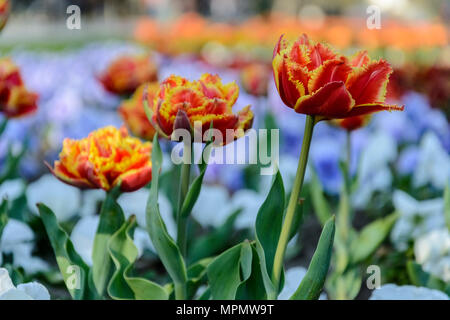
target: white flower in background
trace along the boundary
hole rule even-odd
[[[37,203],[41,202],[50,208],[54,213],[59,221],[66,221],[75,215],[80,207],[81,199],[81,191],[60,181],[51,174],[46,174],[36,181],[28,185],[26,192],[28,207],[34,213],[38,215],[38,210],[36,206]]]
[[[390,189],[392,182],[392,175],[389,167],[389,163],[394,161],[397,155],[397,145],[392,137],[383,132],[376,132],[369,140],[366,147],[362,152],[358,170],[358,175],[359,185],[358,190],[354,192],[353,201],[355,207],[360,208],[365,207],[370,200],[372,195],[375,191],[385,191]]]
[[[231,208],[230,213],[238,209],[241,209],[241,211],[236,219],[235,223],[235,227],[239,229],[253,229],[259,208],[266,198],[255,191],[243,189],[238,191],[234,193],[231,199]]]
[[[70,238],[76,251],[86,263],[91,267],[93,263],[92,258],[92,251],[94,239],[99,222],[99,216],[97,215],[95,216],[90,216],[82,217],[77,223],[72,230]]]
[[[99,215],[94,216],[89,216],[81,218],[74,227],[70,237],[76,251],[80,255],[84,262],[90,266],[93,264],[92,255],[94,240],[99,222]],[[138,256],[141,256],[146,248],[150,250],[155,251],[152,245],[147,232],[142,228],[136,227],[134,235],[134,242],[138,250]]]
[[[414,252],[417,263],[421,264],[423,269],[435,276],[440,278],[446,282],[450,282],[450,233],[447,228],[434,230],[418,238],[414,244]]]
[[[286,271],[285,276],[285,283],[283,289],[280,293],[278,297],[279,300],[287,300],[294,294],[301,282],[305,275],[307,271],[304,267],[292,267]],[[326,293],[321,293],[319,300],[326,300],[327,298]]]
[[[397,249],[403,251],[407,249],[409,241],[416,239],[420,236],[434,229],[437,229],[445,226],[444,216],[443,212],[444,208],[443,198],[439,198],[430,200],[418,201],[403,191],[397,190],[393,193],[393,201],[395,209],[400,215],[393,228],[391,234],[391,239]]]
[[[101,205],[106,197],[106,193],[104,190],[98,189],[94,189],[90,190],[84,190],[82,193],[82,204],[79,213],[82,216],[86,216],[98,214],[100,211]]]
[[[236,192],[230,197],[226,188],[220,185],[204,185],[202,189],[197,202],[193,209],[192,214],[197,221],[204,227],[210,226],[217,227],[221,226],[232,213],[241,208],[241,210],[235,221],[235,227],[238,229],[253,228],[256,217],[260,206],[264,200],[263,196],[253,190],[243,189]]]
[[[393,284],[385,284],[379,288],[374,290],[369,300],[449,300],[449,297],[444,293],[440,291],[423,287],[418,287],[410,285],[400,286]]]
[[[280,173],[282,177],[284,186],[286,192],[290,191],[293,185],[295,179],[298,163],[298,158],[287,154],[283,154],[285,155],[280,155],[280,159],[278,164]],[[273,181],[274,175],[262,175],[259,177],[260,181],[258,187],[258,191],[260,194],[267,195],[269,192]],[[309,173],[307,169],[307,173],[305,176],[304,182],[309,181]]]
[[[41,271],[45,271],[49,270],[48,264],[43,260],[37,257],[32,256],[32,252],[34,247],[35,242],[34,234],[31,228],[26,224],[14,219],[9,219],[4,229],[0,242],[0,258],[2,253],[12,254],[13,260],[13,265],[19,267],[23,267],[26,273],[32,274]]]
[[[16,199],[22,195],[25,189],[25,185],[22,179],[15,179],[11,180],[7,180],[0,185],[0,202],[5,198],[6,198],[11,201]]]
[[[48,291],[42,284],[35,282],[20,284],[16,287],[14,286],[7,270],[3,268],[0,268],[0,300],[50,300],[50,296]]]
[[[220,185],[203,185],[198,199],[192,210],[192,216],[204,227],[212,226],[213,227],[217,227],[221,226],[232,212],[231,204],[229,194],[226,188]]]
[[[136,215],[136,219],[139,226],[146,228],[146,208],[147,202],[149,195],[149,189],[143,188],[134,192],[124,193],[119,197],[118,202],[123,209],[124,213],[127,218],[132,214]],[[158,197],[158,201],[160,213],[162,218],[166,225],[168,233],[173,237],[176,237],[176,224],[173,217],[172,211],[172,207],[167,197],[160,193]]]
[[[443,147],[435,134],[431,132],[427,132],[422,139],[420,144],[420,148],[417,165],[413,175],[413,185],[416,187],[420,187],[429,184],[438,189],[443,190],[450,181],[450,156]]]

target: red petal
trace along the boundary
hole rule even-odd
[[[81,178],[77,178],[70,174],[70,173],[61,163],[57,162],[55,164],[55,169],[54,169],[46,162],[44,162],[45,164],[53,175],[61,181],[70,185],[83,189],[87,189],[96,188],[96,186],[92,185],[90,182],[85,179]]]
[[[113,186],[117,185],[121,181],[120,189],[125,192],[130,192],[135,191],[143,187],[151,181],[152,175],[152,168],[150,165],[146,165],[146,166],[133,170],[127,172],[118,177],[113,184]]]
[[[297,87],[295,82],[291,81],[291,79],[295,81],[294,76],[298,76],[298,72],[292,68],[290,76],[288,73],[287,58],[277,55],[273,61],[273,66],[275,82],[281,98],[284,103],[288,106],[292,108],[296,105],[295,104],[299,97],[303,95],[306,89],[300,87],[301,83],[297,83],[298,87]]]
[[[347,80],[346,85],[353,98],[355,101],[356,105],[383,102],[386,91],[386,87],[389,80],[389,76],[392,72],[392,69],[386,61],[381,60],[370,63],[362,68],[355,69],[349,76]]]
[[[348,76],[351,71],[351,67],[347,65],[345,59],[337,59],[333,60],[328,60],[318,68],[313,71],[310,79],[308,83],[308,92],[314,92],[325,85],[330,82],[340,81],[345,82]]]
[[[280,52],[283,48],[284,47],[283,40],[284,34],[281,34],[280,38],[279,36],[279,39],[274,48],[273,55],[272,59],[275,58],[276,55],[280,53]]]
[[[352,97],[346,89],[344,83],[340,81],[330,82],[311,95],[301,97],[297,102],[295,106],[295,111],[299,113],[322,116],[326,118],[336,118],[345,117],[354,104]]]
[[[326,61],[329,60],[334,59],[336,58],[336,54],[328,47],[320,43],[317,43],[317,44],[311,47],[310,50],[309,56],[310,56],[311,61],[308,65],[309,70],[313,70],[317,68],[321,65]]]
[[[369,63],[370,62],[370,58],[366,50],[364,50],[356,53],[352,58],[350,64],[354,67],[361,67]]]
[[[405,106],[389,105],[380,103],[378,103],[373,104],[355,105],[348,113],[346,117],[358,116],[363,115],[369,114],[381,111],[403,111]]]

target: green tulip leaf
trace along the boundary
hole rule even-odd
[[[204,176],[206,172],[207,166],[207,162],[213,146],[210,136],[202,152],[201,162],[198,166],[200,173],[193,181],[189,188],[181,208],[181,216],[185,217],[189,216],[200,194]]]
[[[255,224],[256,235],[257,243],[259,243],[264,253],[265,267],[268,275],[272,274],[272,270],[276,251],[282,227],[283,219],[283,215],[285,207],[284,201],[285,197],[285,193],[282,178],[280,172],[277,170],[270,190],[265,200],[261,206],[258,212]]]
[[[90,291],[88,276],[90,272],[89,268],[75,250],[71,241],[68,235],[60,226],[57,221],[56,217],[50,208],[39,202],[38,207],[40,215],[56,257],[57,263],[65,283],[72,298],[78,300],[94,298],[94,293]]]
[[[113,299],[152,300],[167,300],[169,296],[165,289],[158,284],[144,278],[130,276],[135,262],[138,256],[138,251],[132,239],[132,235],[136,226],[135,216],[133,214],[112,237],[109,242],[109,251],[116,268],[108,287],[108,293]]]
[[[159,143],[157,134],[156,133],[153,141],[152,158],[152,179],[146,211],[146,216],[147,230],[158,255],[173,281],[175,286],[179,285],[181,286],[185,284],[187,279],[186,269],[183,258],[179,249],[175,242],[168,233],[164,222],[161,217],[158,202],[159,179],[162,163],[162,154]]]
[[[104,296],[108,284],[112,276],[114,270],[113,263],[108,251],[108,244],[113,234],[118,231],[125,221],[124,213],[123,212],[117,201],[120,191],[120,186],[117,186],[108,193],[106,198],[102,205],[100,213],[100,219],[94,240],[92,256],[93,262],[92,270],[93,282],[97,291],[100,296]]]
[[[235,300],[239,286],[249,278],[251,274],[252,262],[252,249],[250,244],[247,240],[227,250],[213,260],[207,267],[207,275],[212,299],[223,300]]]
[[[383,218],[376,220],[365,226],[356,238],[352,243],[351,248],[351,264],[357,264],[365,260],[371,256],[377,249],[389,234],[398,216],[395,212]]]
[[[323,288],[329,268],[332,253],[335,231],[335,219],[333,215],[324,225],[316,250],[313,256],[306,274],[296,291],[290,299],[295,300],[313,300],[318,299]]]
[[[8,221],[8,201],[5,199],[3,199],[0,205],[0,239],[1,241],[2,234],[5,227]]]
[[[221,252],[227,248],[226,246],[230,239],[230,236],[233,234],[235,221],[242,209],[237,209],[231,214],[221,226],[204,235],[194,239],[190,247],[189,260],[191,262],[195,262],[206,257],[209,257]]]

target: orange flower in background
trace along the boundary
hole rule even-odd
[[[212,122],[213,128],[220,130],[224,138],[226,137],[226,129],[232,129],[236,130],[233,138],[236,139],[242,136],[245,131],[251,127],[253,120],[253,114],[248,106],[243,109],[236,114],[232,113],[232,108],[238,98],[239,92],[239,88],[235,82],[223,84],[219,76],[204,73],[198,81],[191,81],[179,76],[172,75],[163,81],[160,85],[158,92],[154,98],[149,94],[144,97],[147,101],[150,109],[153,111],[152,118],[153,124],[159,128],[165,135],[170,136],[175,129],[180,128],[192,130],[195,122],[199,121],[202,125],[202,133],[210,128]]]
[[[6,117],[11,118],[23,116],[27,115],[37,110],[37,104],[38,94],[28,91],[24,85],[19,69],[9,58],[0,58],[0,112],[4,114]]]
[[[10,10],[10,5],[9,0],[0,0],[0,32],[6,24],[7,21],[9,16]]]
[[[129,136],[125,127],[119,129],[109,126],[90,133],[87,138],[79,140],[74,140],[66,138],[63,143],[63,148],[59,156],[59,160],[55,161],[54,168],[47,164],[48,167],[57,178],[66,183],[81,188],[91,188],[95,189],[99,188],[109,191],[120,183],[121,190],[127,192],[138,190],[150,182],[152,169],[151,160],[151,152],[152,146],[150,142],[143,143],[137,138]]]
[[[243,68],[240,76],[242,85],[245,91],[253,95],[258,96],[266,96],[267,94],[270,75],[270,70],[265,64],[257,63],[253,63]]]
[[[382,59],[377,61],[371,60],[366,51],[362,51],[350,58],[337,54],[329,47],[321,43],[314,43],[304,34],[297,41],[287,42],[281,36],[274,50],[273,61],[273,70],[275,82],[281,98],[285,104],[299,113],[316,116],[320,119],[339,119],[365,115],[384,110],[403,110],[403,108],[395,105],[384,104],[386,89],[392,69],[388,63]]]
[[[118,111],[122,118],[129,128],[134,135],[146,140],[152,140],[155,133],[155,130],[146,116],[143,104],[143,98],[144,90],[147,84],[143,84],[138,88],[130,99],[123,101]],[[159,83],[153,82],[148,85],[148,93],[149,99],[154,99],[155,96],[159,88]]]
[[[106,70],[99,78],[105,89],[116,94],[132,94],[142,83],[157,81],[157,68],[149,55],[136,55],[132,56],[122,56],[113,61]]]

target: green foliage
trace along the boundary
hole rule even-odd
[[[187,280],[186,268],[180,250],[168,233],[164,222],[161,217],[158,202],[159,177],[162,164],[162,154],[159,143],[157,134],[156,134],[153,141],[152,158],[152,181],[147,206],[146,213],[147,229],[153,244],[162,262],[170,276],[174,282],[175,286],[183,287]]]
[[[240,285],[250,277],[252,269],[252,260],[253,250],[248,240],[243,242],[227,250],[213,260],[207,267],[207,274],[212,298],[219,300],[232,300],[236,298],[237,291]]]
[[[108,286],[108,294],[114,299],[152,300],[167,300],[169,296],[167,291],[158,284],[144,278],[134,277],[131,275],[134,263],[138,256],[138,251],[132,240],[132,234],[136,225],[135,216],[131,216],[114,235],[110,239],[108,248],[115,265],[116,269]]]
[[[54,214],[51,209],[39,202],[38,206],[39,212],[55,254],[57,263],[66,285],[73,299],[79,300],[96,298],[92,292],[88,277],[90,273],[89,267],[85,263],[75,250],[71,241],[66,232],[60,227]],[[79,274],[75,271],[79,269]]]
[[[333,246],[335,231],[335,219],[333,215],[325,224],[320,237],[318,245],[311,261],[307,272],[296,291],[290,299],[297,300],[311,300],[318,299],[323,288],[330,264]]]
[[[99,295],[103,296],[113,273],[113,264],[108,251],[108,243],[112,236],[123,224],[125,220],[123,211],[117,202],[117,197],[119,196],[120,186],[118,186],[108,193],[100,212],[100,219],[97,231],[94,239],[92,260],[93,258],[93,268],[92,266],[93,281]]]

